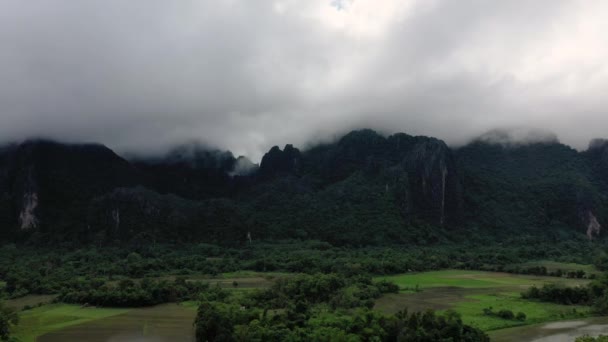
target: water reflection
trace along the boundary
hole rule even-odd
[[[196,312],[195,308],[184,307],[176,304],[166,304],[148,308],[134,309],[124,314],[96,320],[86,323],[68,327],[48,333],[38,338],[38,342],[56,342],[79,341],[97,342],[194,342],[194,330],[193,323]]]
[[[573,342],[577,337],[588,335],[596,337],[602,334],[608,336],[608,317],[599,317],[580,320],[557,322],[531,326],[516,328],[505,329],[491,333],[492,341],[503,342],[511,341],[532,342]]]
[[[153,337],[138,335],[128,334],[124,334],[126,335],[111,336],[113,337],[108,338],[107,342],[170,342],[169,340],[161,338],[162,337]]]

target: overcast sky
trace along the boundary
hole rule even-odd
[[[41,136],[70,141],[98,141],[120,151],[155,151],[182,141],[197,140],[259,160],[263,152],[273,145],[292,143],[301,146],[320,139],[328,139],[353,128],[368,127],[383,131],[436,136],[457,145],[492,128],[528,126],[556,131],[561,141],[583,149],[592,137],[608,137],[608,1],[514,0],[505,1],[469,0],[206,0],[48,0],[42,1],[0,0],[0,140],[5,141]]]

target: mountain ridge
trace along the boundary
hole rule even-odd
[[[69,239],[107,242],[142,240],[198,241],[224,243],[245,243],[248,236],[264,239],[316,239],[338,244],[360,245],[390,243],[429,244],[454,239],[463,233],[482,232],[498,240],[516,232],[554,238],[566,236],[586,236],[591,239],[600,236],[608,217],[605,209],[608,195],[608,142],[594,139],[587,151],[579,152],[555,140],[516,144],[495,143],[480,138],[458,148],[450,148],[440,139],[401,133],[385,136],[368,129],[351,131],[335,142],[322,144],[302,151],[289,144],[282,149],[276,146],[267,151],[258,167],[244,157],[235,158],[229,151],[209,150],[197,145],[179,147],[159,158],[127,160],[100,144],[63,144],[46,140],[32,140],[0,148],[0,223],[2,239],[25,241],[63,241]],[[243,170],[234,172],[239,162]]]

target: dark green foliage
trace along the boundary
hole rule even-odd
[[[343,275],[333,274],[318,274],[314,275],[300,275],[278,279],[270,289],[262,291],[251,297],[257,302],[256,306],[270,309],[287,308],[291,305],[306,307],[317,304],[324,303],[335,309],[340,308],[373,307],[373,300],[378,298],[384,293],[395,292],[395,284],[389,286],[387,282],[373,283],[369,277],[359,276],[348,277]]]
[[[313,239],[345,246],[400,244],[432,245],[475,240],[484,243],[517,235],[553,241],[578,239],[585,236],[596,237],[608,218],[608,182],[603,171],[608,170],[607,143],[598,141],[586,152],[580,153],[555,141],[529,144],[504,144],[478,140],[453,151],[440,140],[400,133],[385,137],[371,130],[352,131],[335,142],[316,146],[302,152],[289,144],[282,150],[274,146],[263,158],[259,169],[245,159],[195,144],[182,146],[159,158],[125,160],[101,145],[66,145],[44,141],[32,141],[0,148],[0,238],[45,244],[90,242],[98,245],[133,244],[153,244],[159,242],[205,242],[226,245],[242,245],[256,240]]]
[[[17,313],[12,309],[5,306],[3,302],[0,301],[0,340],[5,341],[9,341],[11,337],[11,331],[13,327],[19,323],[19,317]]]
[[[199,146],[177,149],[163,158],[136,160],[130,163],[101,146],[71,146],[48,142],[31,142],[0,150],[0,177],[0,185],[1,221],[7,221],[7,236],[14,235],[19,219],[30,201],[24,204],[23,199],[35,194],[40,201],[28,212],[37,224],[20,233],[29,241],[44,243],[60,241],[89,242],[105,245],[119,242],[152,243],[159,241],[202,241],[226,244],[242,244],[252,239],[317,239],[343,245],[361,245],[411,242],[430,245],[447,239],[444,229],[455,225],[461,215],[462,196],[453,158],[448,147],[437,139],[399,134],[386,138],[370,130],[354,131],[333,144],[321,146],[302,152],[288,144],[283,151],[275,147],[263,158],[259,171],[242,174],[238,168],[238,160],[229,153],[205,150]]]
[[[586,232],[592,216],[597,217],[600,222],[605,222],[606,195],[598,184],[599,180],[590,170],[588,157],[566,146],[553,142],[518,145],[507,145],[476,141],[456,151],[457,159],[465,190],[465,212],[468,217],[467,221],[477,226],[492,230],[492,234],[509,234],[515,231],[523,231],[529,234],[542,234],[557,239],[566,237],[573,228],[581,232]]]
[[[522,293],[522,297],[528,299],[538,299],[542,301],[553,302],[566,305],[581,304],[587,304],[591,303],[593,296],[588,287],[565,287],[554,284],[546,284],[541,288],[534,286],[528,289],[526,292]]]
[[[384,289],[394,290],[385,283],[373,284],[369,278],[361,277],[345,278],[332,274],[327,275],[305,275],[287,278],[280,281],[270,289],[248,295],[244,297],[229,299],[223,303],[208,301],[201,303],[195,323],[197,341],[312,341],[437,341],[441,340],[460,341],[490,341],[482,331],[463,324],[459,314],[449,311],[444,315],[436,315],[433,311],[409,314],[405,311],[394,315],[384,315],[371,310],[367,300],[378,297]]]
[[[382,293],[398,293],[400,289],[399,286],[393,283],[389,282],[385,280],[381,280],[383,281],[378,282],[375,284]],[[416,285],[417,289],[418,285]]]
[[[596,257],[593,261],[594,264],[597,269],[603,271],[608,271],[608,255],[605,251],[601,251]]]
[[[128,279],[119,281],[117,285],[109,285],[102,282],[81,282],[69,285],[62,292],[59,296],[59,300],[68,303],[76,303],[110,307],[139,307],[171,302],[177,302],[196,299],[201,296],[208,297],[217,297],[219,289],[210,290],[210,286],[204,283],[187,281],[183,278],[179,278],[172,282],[164,280],[158,281],[145,278],[140,281],[135,281]]]
[[[247,246],[231,248],[223,248],[207,244],[172,245],[148,244],[126,248],[96,248],[91,246],[81,249],[55,248],[49,249],[10,245],[0,247],[0,277],[6,284],[5,291],[8,296],[16,298],[29,294],[53,294],[88,287],[95,288],[127,278],[157,277],[168,274],[185,276],[205,274],[212,275],[240,270],[268,272],[273,271],[314,274],[319,273],[336,273],[343,277],[372,274],[379,275],[452,268],[503,271],[511,265],[533,260],[548,259],[567,262],[589,263],[593,253],[589,253],[588,249],[598,247],[584,240],[557,243],[533,242],[528,239],[517,239],[502,246],[492,245],[446,245],[435,247],[420,247],[396,246],[380,248],[348,248],[334,247],[324,242],[312,241],[286,241],[282,243],[269,243],[255,242]],[[383,288],[380,292],[392,292],[396,290],[392,284],[381,283],[375,285]]]
[[[516,316],[511,310],[506,309],[502,309],[497,312],[493,311],[493,307],[488,307],[490,308],[484,308],[483,310],[483,314],[487,316],[491,316],[496,317],[507,320],[512,320],[525,321],[526,317],[525,313],[521,312],[518,312]]]
[[[196,332],[195,332],[197,341],[219,341],[233,341],[234,324],[236,320],[234,311],[231,312],[218,304],[213,304],[209,302],[204,302],[199,306],[195,323]]]
[[[512,320],[516,317],[515,316],[514,314],[511,310],[507,310],[503,309],[504,310],[500,310],[497,314],[497,316],[503,319]]]
[[[574,341],[577,342],[608,342],[608,336],[604,335],[601,335],[597,337],[593,337],[586,335],[585,336],[579,337]]]

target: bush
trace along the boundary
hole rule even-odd
[[[522,298],[527,299],[536,299],[547,302],[552,302],[565,305],[582,304],[587,304],[591,302],[591,294],[588,287],[565,287],[554,284],[545,284],[541,289],[534,286],[528,289],[526,292],[522,293]]]
[[[514,313],[510,310],[500,310],[497,315],[499,317],[504,319],[513,320],[515,317]]]
[[[521,312],[518,312],[516,316],[511,310],[503,309],[497,312],[498,313],[493,312],[493,307],[488,307],[490,308],[485,308],[483,309],[483,313],[485,316],[489,316],[498,317],[502,319],[511,320],[525,321],[527,317],[526,317],[525,313]]]
[[[583,335],[585,336],[579,337],[574,341],[577,342],[608,342],[608,336],[602,335],[599,336],[595,338],[588,335]]]

